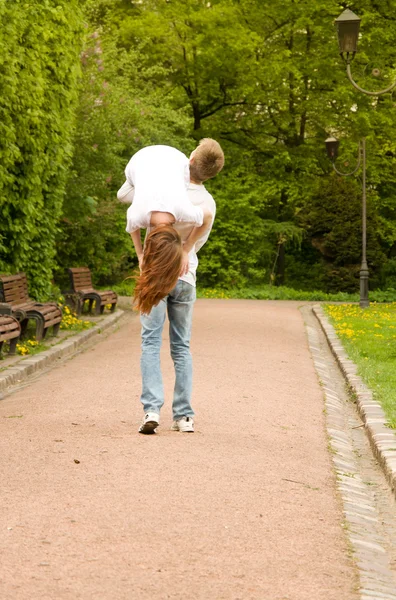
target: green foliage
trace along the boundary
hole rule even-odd
[[[385,289],[390,288],[396,289],[396,258],[390,258],[384,265],[381,271],[381,276],[380,287]]]
[[[330,292],[341,291],[352,292],[358,288],[359,271],[361,263],[362,241],[362,192],[361,187],[354,179],[342,178],[334,174],[327,178],[321,178],[313,192],[310,201],[298,215],[301,225],[304,229],[311,244],[319,252],[322,265],[322,288]],[[378,219],[372,200],[369,196],[367,202],[367,258],[369,269],[372,273],[379,273],[380,269],[386,258],[380,244],[378,233]],[[371,277],[371,285],[375,288],[375,277]]]
[[[54,260],[56,226],[60,216],[67,171],[72,151],[71,142],[75,105],[77,99],[76,84],[79,73],[79,56],[82,31],[82,15],[78,0],[31,0],[28,5],[21,0],[0,0],[0,87],[2,91],[0,98],[0,201],[1,223],[0,248],[0,272],[26,271],[34,293],[40,298],[48,293]]]
[[[119,296],[132,296],[135,285],[135,280],[132,275],[123,280],[119,283],[114,284],[111,289],[116,292]]]
[[[145,65],[171,64],[171,69],[163,83],[174,90],[173,96],[178,105],[183,105],[187,102],[191,110],[194,130],[200,130],[203,120],[212,116],[224,108],[242,106],[245,101],[239,97],[241,86],[246,80],[246,66],[252,62],[259,37],[241,21],[237,3],[226,0],[217,0],[209,3],[203,0],[188,2],[177,0],[167,3],[156,0],[150,0],[141,5],[131,19],[124,19],[120,28],[120,40],[127,46],[136,45],[143,48],[146,54]]]
[[[276,247],[279,242],[298,245],[301,241],[301,228],[289,222],[278,222],[268,219],[262,218],[262,207],[265,202],[266,189],[265,182],[259,180],[242,165],[234,164],[214,180],[207,182],[206,186],[217,201],[217,214],[212,233],[207,243],[199,253],[199,280],[201,285],[228,287],[252,284],[262,284],[268,281],[276,258]]]

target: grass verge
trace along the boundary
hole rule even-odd
[[[359,302],[359,293],[351,294],[343,292],[333,293],[328,293],[318,290],[308,291],[298,290],[284,286],[276,286],[265,285],[258,287],[236,288],[225,289],[221,288],[204,288],[198,287],[197,292],[197,297],[202,298],[237,299],[287,300],[306,301],[355,302]],[[133,279],[128,278],[120,283],[105,287],[104,289],[109,289],[109,287],[121,296],[132,296],[135,283]],[[377,290],[370,293],[370,300],[378,302],[391,302],[396,301],[396,290],[390,289],[385,291]]]
[[[334,294],[330,294],[320,291],[309,291],[297,290],[283,286],[278,287],[266,285],[258,287],[226,289],[212,288],[202,288],[197,290],[198,297],[203,298],[249,299],[266,300],[286,300],[309,301],[335,301],[342,302],[359,300],[358,295],[353,295],[341,292]]]
[[[376,400],[380,402],[385,412],[390,427],[396,429],[396,302],[381,305],[373,303],[369,308],[362,309],[357,305],[328,305],[324,307],[351,360],[357,364],[359,374],[367,385],[372,391]]]
[[[257,287],[227,289],[213,288],[202,288],[197,290],[198,297],[205,298],[225,298],[248,299],[277,300],[315,301],[346,302],[359,302],[359,293],[351,294],[344,292],[332,293],[328,293],[318,290],[307,291],[303,290],[298,290],[284,286],[276,286],[265,285]],[[378,290],[370,293],[370,300],[378,302],[391,302],[396,301],[396,290],[391,289],[386,291]]]

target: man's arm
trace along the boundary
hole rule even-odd
[[[184,250],[188,253],[194,248],[195,244],[210,228],[212,222],[213,216],[209,209],[205,206],[203,209],[203,222],[202,226],[198,227],[194,227],[189,235],[183,244]]]
[[[194,227],[187,238],[183,243],[183,257],[180,276],[182,276],[188,273],[189,267],[189,252],[194,248],[195,244],[204,234],[208,232],[212,224],[213,216],[209,209],[206,207],[204,207],[203,212],[203,222],[202,226],[198,227]]]

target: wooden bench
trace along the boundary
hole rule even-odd
[[[111,312],[114,312],[117,303],[118,295],[113,291],[109,290],[105,291],[95,290],[93,287],[90,269],[86,267],[81,267],[77,268],[68,268],[72,293],[76,299],[75,303],[74,303],[77,314],[80,315],[83,311],[85,301],[89,301],[89,305],[88,309],[90,313],[92,312],[93,302],[95,302],[95,311],[96,315],[103,314],[106,305],[111,303]],[[67,292],[65,295],[68,296]]]
[[[9,342],[9,355],[15,355],[16,351],[16,346],[21,334],[21,327],[19,322],[11,314],[12,310],[10,306],[5,304],[0,304],[0,309],[3,313],[0,317],[0,357],[1,355],[4,342],[7,341]]]
[[[58,334],[59,329],[62,318],[62,312],[59,306],[55,302],[41,303],[37,302],[31,299],[28,294],[28,285],[25,272],[10,276],[0,275],[0,302],[6,303],[11,306],[13,316],[17,318],[21,325],[21,338],[25,335],[29,320],[34,320],[36,324],[35,340],[39,341],[44,338],[49,328],[52,326],[54,335]],[[0,315],[2,311],[0,304]]]

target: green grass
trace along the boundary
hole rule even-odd
[[[302,290],[298,290],[284,286],[279,287],[267,285],[258,287],[240,288],[231,289],[209,288],[204,288],[198,289],[197,293],[198,297],[205,298],[229,298],[273,300],[319,301],[346,302],[359,302],[359,293],[351,294],[344,292],[332,293],[328,293],[318,290],[306,291]],[[391,289],[386,291],[379,290],[370,293],[370,300],[378,302],[391,302],[396,301],[396,290]]]
[[[132,296],[133,291],[135,284],[135,280],[131,278],[127,278],[117,284],[113,284],[105,286],[97,286],[97,289],[102,290],[106,290],[110,289],[117,293],[120,296]]]
[[[349,302],[359,302],[359,293],[351,294],[343,292],[334,293],[330,294],[319,290],[308,291],[298,290],[284,286],[279,287],[267,285],[257,287],[238,288],[224,289],[219,287],[213,288],[202,288],[198,287],[196,295],[200,298],[214,298],[247,299],[272,300],[320,301]],[[135,283],[133,279],[129,278],[118,284],[107,286],[101,289],[109,289],[109,287],[121,296],[132,296]],[[391,289],[386,291],[377,290],[379,291],[370,292],[370,300],[378,302],[391,302],[396,301],[396,290]]]
[[[372,304],[368,309],[360,309],[358,305],[326,305],[325,309],[350,358],[357,364],[359,374],[373,392],[375,399],[379,401],[385,412],[390,427],[396,428],[396,303],[382,304]]]
[[[197,296],[200,298],[216,298],[251,299],[274,300],[291,300],[314,301],[337,301],[342,302],[359,300],[359,295],[340,292],[336,294],[330,294],[320,291],[306,291],[296,290],[286,287],[278,287],[266,285],[258,287],[225,289],[219,288],[197,288]],[[118,284],[108,286],[120,296],[132,296],[135,283],[133,279],[127,279]],[[396,291],[394,294],[396,299]]]
[[[341,292],[334,294],[330,294],[320,291],[306,291],[296,290],[286,287],[277,287],[268,285],[255,288],[236,288],[232,289],[212,288],[197,288],[197,297],[202,298],[249,299],[272,300],[287,300],[310,301],[337,301],[342,302],[359,300],[358,294],[349,294]],[[131,296],[134,288],[134,281],[129,279],[117,284],[110,286],[119,296]]]
[[[341,292],[334,294],[330,294],[320,291],[309,291],[297,290],[283,286],[278,287],[268,285],[264,285],[259,287],[227,289],[213,288],[204,288],[198,289],[197,294],[199,298],[218,298],[241,299],[274,300],[320,301],[337,301],[341,302],[350,301],[358,301],[358,295],[353,295]]]

